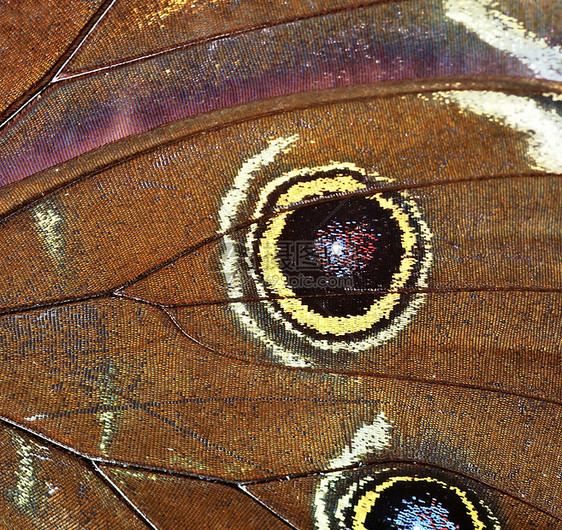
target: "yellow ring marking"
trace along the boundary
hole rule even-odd
[[[475,530],[485,530],[484,523],[479,519],[477,510],[474,505],[468,498],[465,492],[458,488],[441,481],[427,477],[423,478],[403,476],[404,477],[393,477],[382,484],[378,485],[375,489],[367,492],[360,498],[355,506],[354,511],[352,530],[366,530],[365,523],[366,518],[384,490],[389,488],[399,481],[426,482],[432,482],[440,485],[456,493],[466,507],[469,514],[474,524]]]
[[[264,280],[279,297],[278,303],[285,312],[291,315],[301,325],[311,327],[320,333],[339,336],[368,330],[371,326],[385,318],[389,318],[391,312],[400,298],[400,293],[396,291],[405,285],[415,264],[413,252],[416,242],[416,237],[409,223],[407,214],[391,201],[380,194],[376,194],[368,198],[377,201],[381,207],[390,211],[402,231],[402,243],[405,251],[398,270],[393,276],[388,293],[379,300],[375,301],[365,314],[346,317],[325,317],[312,310],[299,299],[291,288],[286,285],[279,261],[276,256],[276,245],[270,243],[278,240],[286,224],[286,220],[290,213],[284,213],[273,219],[261,238],[259,248]],[[287,190],[276,203],[280,206],[288,205],[323,192],[350,192],[365,189],[365,185],[347,175],[328,178],[320,178],[314,181],[297,183]]]

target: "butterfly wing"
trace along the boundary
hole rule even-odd
[[[337,528],[375,516],[372,490],[391,497],[400,480],[438,499],[445,490],[492,528],[552,528],[558,526],[560,289],[560,161],[550,138],[559,128],[556,75],[488,42],[462,18],[463,6],[408,2],[358,7],[352,3],[292,8],[271,17],[262,5],[226,6],[194,3],[188,14],[179,3],[161,3],[157,12],[131,4],[111,4],[56,80],[25,110],[12,118],[2,133],[6,182],[16,182],[2,190],[3,275],[1,294],[3,360],[0,405],[6,425],[5,445],[16,473],[2,488],[7,520],[42,527],[45,513],[72,513],[83,484],[89,484],[92,524],[115,525],[128,513],[131,528],[142,521],[156,526]],[[384,227],[398,236],[380,249],[399,248],[395,277],[349,291],[328,293],[370,320],[318,314],[337,310],[323,290],[281,290],[271,281],[288,226],[294,226],[290,242],[311,242],[298,231],[310,224],[314,242],[353,241],[366,263],[378,252],[367,211],[388,212]],[[338,257],[328,269],[363,281],[363,261],[342,262]],[[549,12],[516,15],[536,23],[534,41],[544,40]],[[319,306],[296,304],[297,299],[319,299]],[[368,299],[373,311],[352,305]],[[327,203],[330,216],[317,217]],[[474,54],[460,60],[468,45]]]

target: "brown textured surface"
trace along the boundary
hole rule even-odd
[[[412,0],[396,2],[370,2],[363,8],[351,8],[329,13],[332,2],[319,3],[313,8],[302,7],[305,12],[325,14],[302,19],[295,13],[296,21],[225,34],[219,38],[195,42],[191,45],[168,48],[164,53],[150,53],[141,60],[127,60],[130,47],[136,45],[127,38],[144,34],[113,27],[113,39],[102,33],[111,19],[138,26],[133,4],[107,2],[89,41],[107,61],[108,50],[117,44],[114,61],[72,78],[57,78],[0,133],[0,185],[6,185],[127,136],[142,133],[177,120],[219,109],[292,94],[349,86],[396,81],[446,79],[452,83],[468,77],[532,79],[542,77],[525,60],[514,56],[510,46],[498,50],[448,17],[440,1]],[[174,13],[163,18],[170,33],[156,31],[151,50],[165,48],[169,39],[198,26],[198,9],[183,9],[187,2],[169,0],[156,6],[164,13]],[[540,26],[552,27],[554,14],[540,11],[531,12]],[[195,2],[212,18],[222,10],[213,2]],[[261,12],[262,2],[243,2],[253,6],[251,13]],[[85,44],[75,50],[76,57],[89,46]],[[218,26],[231,27],[233,22],[225,19]],[[126,12],[125,16],[112,18],[116,11]],[[275,21],[275,11],[268,14]]]
[[[251,0],[238,1],[226,0],[162,0],[152,3],[147,3],[140,0],[119,0],[102,25],[94,31],[67,67],[66,73],[92,69],[110,64],[144,56],[205,39],[276,24],[322,14],[341,9],[350,8],[376,2],[361,0],[327,0],[314,4],[297,0],[278,2],[274,0],[262,0],[258,2]]]
[[[392,445],[376,459],[398,458],[435,464],[477,477],[487,477],[488,483],[556,515],[561,501],[557,488],[544,497],[544,486],[558,474],[558,438],[561,416],[560,405],[535,398],[430,381],[321,373],[238,362],[207,351],[179,333],[160,310],[131,302],[101,300],[3,317],[3,339],[17,349],[3,360],[0,408],[5,415],[87,454],[126,462],[237,480],[310,472],[326,468],[358,428],[384,410],[393,426]],[[538,368],[531,364],[522,368],[530,373]],[[549,370],[543,370],[543,377],[551,378]],[[17,390],[10,384],[19,380]]]
[[[560,215],[561,209],[557,194],[559,183],[557,177],[540,177],[516,178],[515,174],[511,178],[442,185],[438,182],[413,192],[434,234],[432,244],[434,259],[429,289],[562,289],[562,257],[552,248],[552,242],[558,240],[557,225],[551,221]],[[170,306],[224,301],[229,299],[220,270],[222,247],[219,239],[194,250],[163,269],[125,289],[126,294]],[[247,233],[247,229],[241,229],[231,235],[238,244]],[[493,250],[499,247],[506,247],[502,253]],[[518,230],[524,224],[526,230]]]
[[[436,379],[442,382],[478,386],[539,397],[559,403],[562,399],[560,361],[562,353],[560,349],[561,339],[559,323],[562,317],[560,293],[478,292],[431,293],[426,303],[407,330],[377,349],[370,349],[352,357],[352,363],[343,355],[332,355],[318,361],[318,365],[337,372],[374,374],[427,380]],[[241,335],[237,330],[227,305],[217,304],[212,306],[170,310],[183,330],[190,336],[218,353],[248,361],[272,362],[263,345],[251,335]]]
[[[136,1],[72,2],[10,3],[0,15],[0,110],[46,81],[105,7],[110,8],[64,72],[72,77],[56,81],[0,132],[0,177],[4,184],[45,168],[50,169],[0,191],[0,414],[0,524],[10,528],[138,528],[151,522],[160,528],[286,528],[283,518],[301,530],[314,527],[314,498],[319,482],[337,468],[352,479],[388,465],[445,470],[488,502],[507,530],[562,528],[561,404],[562,285],[560,176],[541,168],[530,147],[537,139],[529,125],[513,129],[505,120],[467,111],[434,93],[443,90],[493,90],[530,98],[549,112],[555,105],[543,92],[560,92],[560,82],[539,80],[536,71],[507,52],[499,52],[444,16],[440,2],[381,2],[339,0],[310,3],[243,2],[162,0],[152,5]],[[432,231],[434,259],[425,303],[406,328],[378,348],[359,353],[327,351],[306,368],[284,366],[234,315],[220,268],[219,208],[239,169],[274,139],[298,133],[301,138],[257,175],[248,195],[253,199],[271,180],[292,169],[347,161],[394,180],[389,186],[410,191]],[[559,18],[549,0],[529,4],[500,0],[499,7],[552,45],[560,43]],[[363,452],[354,461],[338,458],[360,445],[355,435],[384,414],[389,444]],[[251,199],[237,220],[242,235],[253,209]],[[95,459],[112,483],[96,471]],[[268,313],[261,313],[264,325],[272,324]]]
[[[20,210],[3,221],[4,237],[11,242],[4,266],[18,273],[3,277],[5,313],[0,319],[0,341],[8,346],[1,364],[0,409],[3,415],[87,455],[121,462],[240,481],[325,470],[356,430],[383,410],[393,426],[392,446],[374,458],[421,461],[475,477],[556,517],[562,501],[557,487],[543,493],[559,472],[560,376],[560,297],[559,258],[556,252],[559,178],[535,171],[526,155],[524,136],[484,117],[460,113],[456,107],[425,96],[408,95],[337,104],[257,119],[176,142],[69,185]],[[435,264],[428,287],[446,291],[429,293],[427,302],[412,325],[377,351],[349,358],[327,355],[315,370],[295,370],[273,364],[261,345],[238,328],[225,304],[165,310],[107,293],[103,298],[51,306],[52,300],[97,295],[115,288],[217,233],[219,202],[244,160],[267,145],[267,138],[288,134],[297,128],[303,137],[296,148],[280,157],[257,184],[256,191],[272,175],[303,164],[315,166],[334,160],[351,160],[411,188],[435,235]],[[211,244],[125,288],[126,294],[171,304],[225,297]],[[48,307],[14,311],[18,305],[35,303]],[[522,287],[550,289],[554,292],[525,292]],[[517,230],[524,219],[532,229]],[[506,250],[487,254],[487,246]],[[448,164],[442,165],[442,152],[448,152]]]
[[[162,126],[150,132],[127,137],[117,142],[111,143],[72,159],[65,164],[65,170],[61,172],[59,167],[49,168],[27,177],[24,187],[15,182],[0,188],[0,214],[3,216],[40,197],[49,191],[103,170],[140,153],[153,150],[162,144],[189,137],[210,129],[218,129],[256,118],[268,113],[274,113],[289,109],[298,109],[338,102],[390,95],[427,93],[461,88],[468,90],[509,90],[515,93],[525,93],[546,90],[557,90],[558,83],[528,79],[510,79],[509,77],[489,79],[477,77],[457,81],[446,78],[418,81],[406,81],[379,83],[317,91],[304,95],[298,94],[273,98],[266,101],[259,101],[206,113]]]
[[[102,3],[102,0],[87,2],[77,2],[72,0],[9,0],[2,3],[0,18],[0,115],[15,101],[42,79],[61,58]]]
[[[288,530],[288,526],[235,487],[210,482],[141,471],[131,471],[109,466],[102,466],[103,470],[114,483],[146,516],[148,520],[159,528],[166,529],[180,529],[191,528],[203,530],[220,530],[224,529],[243,530]]]
[[[123,504],[121,500],[93,470],[90,464],[54,447],[50,444],[29,435],[19,430],[2,424],[0,432],[0,524],[3,528],[18,529],[74,528],[95,529],[102,527],[111,528],[141,529],[146,527],[133,511]]]

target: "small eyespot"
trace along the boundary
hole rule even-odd
[[[445,530],[481,530],[495,528],[496,523],[489,509],[479,501],[473,493],[428,476],[391,476],[378,483],[365,480],[357,487],[346,512],[342,505],[341,513],[345,512],[346,527],[353,530],[400,529],[431,530],[437,528]]]
[[[501,525],[483,497],[487,497],[483,491],[477,493],[470,488],[467,480],[461,480],[452,473],[407,465],[399,467],[388,468],[347,475],[345,473],[335,474],[321,484],[317,495],[321,497],[324,510],[317,517],[317,528],[355,530],[432,530],[438,528],[444,530],[501,530]]]

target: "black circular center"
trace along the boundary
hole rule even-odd
[[[277,242],[277,254],[286,283],[309,308],[324,316],[353,316],[363,314],[384,291],[390,287],[393,275],[398,271],[404,253],[401,230],[390,211],[381,207],[376,200],[363,197],[354,197],[335,201],[329,201],[299,208],[290,214]]]

